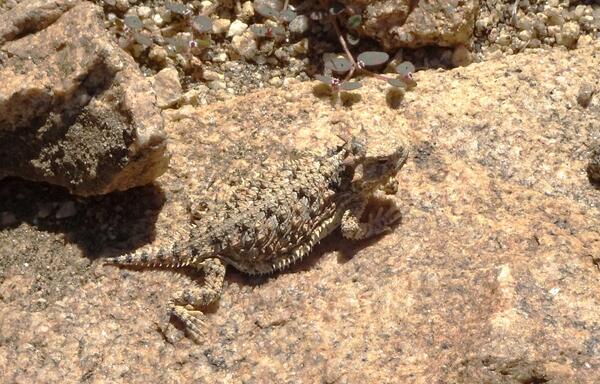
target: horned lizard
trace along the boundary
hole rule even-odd
[[[191,337],[197,341],[202,340],[204,314],[200,310],[219,299],[223,287],[226,263],[247,274],[267,274],[282,269],[306,256],[319,241],[339,227],[343,236],[349,239],[362,239],[390,231],[390,225],[398,221],[401,215],[393,196],[397,189],[396,175],[407,159],[408,147],[404,142],[388,139],[385,147],[370,147],[365,140],[353,137],[321,157],[306,151],[275,165],[263,169],[260,174],[236,186],[230,200],[217,209],[197,210],[200,225],[190,230],[185,239],[175,240],[167,246],[145,248],[134,253],[107,259],[106,264],[149,266],[160,266],[170,268],[191,267],[203,270],[204,286],[193,285],[176,293],[169,302],[171,313],[182,321]],[[367,203],[374,200],[378,208],[363,218]]]

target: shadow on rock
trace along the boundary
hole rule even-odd
[[[341,265],[345,264],[361,251],[377,243],[385,234],[376,236],[362,240],[350,240],[343,237],[339,229],[338,229],[324,239],[306,256],[301,260],[285,269],[270,274],[262,275],[249,275],[238,271],[233,268],[228,268],[227,273],[227,281],[249,286],[259,286],[266,283],[271,279],[280,276],[290,274],[297,274],[300,272],[305,272],[315,268],[324,255],[331,253],[337,252],[337,263]],[[402,220],[393,226],[393,230],[397,230],[401,226]]]
[[[0,230],[17,227],[22,223],[27,223],[43,231],[64,234],[66,241],[76,244],[88,258],[95,259],[101,256],[112,256],[133,250],[153,240],[155,236],[155,224],[159,213],[166,200],[165,195],[161,188],[155,185],[134,188],[123,192],[114,192],[106,195],[85,198],[72,195],[64,188],[12,178],[8,178],[0,181]]]

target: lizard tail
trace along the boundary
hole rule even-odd
[[[134,252],[119,256],[105,259],[104,264],[107,265],[139,266],[177,268],[184,267],[196,263],[197,261],[205,258],[200,255],[197,248],[188,239],[179,239],[161,246],[151,246],[145,247]]]

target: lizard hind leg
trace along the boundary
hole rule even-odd
[[[218,300],[221,294],[224,282],[225,272],[225,265],[217,258],[209,258],[200,263],[198,267],[202,269],[204,273],[204,285],[200,286],[194,285],[182,290],[178,291],[169,302],[169,306],[172,314],[182,322],[188,335],[197,343],[203,341],[205,333],[205,316],[201,309],[210,305]]]

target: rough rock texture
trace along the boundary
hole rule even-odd
[[[383,44],[387,49],[404,47],[413,48],[431,45],[444,46],[455,46],[468,43],[472,35],[479,4],[479,0],[417,0],[345,0],[346,3],[356,8],[362,15],[364,20],[363,31],[366,35],[375,38]]]
[[[159,108],[167,108],[172,106],[177,103],[181,96],[182,91],[182,87],[179,80],[179,76],[177,70],[171,67],[168,67],[157,73],[153,78],[152,85],[158,98],[156,103]]]
[[[0,29],[0,46],[8,41],[39,31],[47,27],[58,19],[62,14],[70,9],[79,2],[75,0],[55,0],[51,1],[45,0],[32,0],[23,2],[18,9],[6,14],[1,18]]]
[[[143,77],[132,58],[118,48],[109,38],[103,26],[101,9],[91,4],[57,0],[52,2],[26,1],[0,16],[0,94],[0,177],[17,176],[32,180],[48,182],[66,187],[74,193],[83,195],[100,194],[149,183],[166,170],[168,160],[162,116],[155,105],[156,100],[149,81]]]
[[[577,104],[577,94],[585,82],[596,87],[600,78],[600,45],[581,50],[532,52],[449,71],[425,71],[417,73],[418,88],[408,93],[397,110],[387,107],[383,82],[371,81],[357,92],[363,99],[344,113],[333,111],[327,102],[311,96],[309,83],[285,92],[269,90],[195,110],[191,107],[170,112],[167,130],[173,141],[173,165],[160,181],[160,187],[145,187],[104,197],[76,200],[74,216],[58,219],[57,214],[72,198],[55,189],[12,180],[0,181],[0,217],[6,224],[0,235],[0,371],[5,382],[93,382],[398,383],[596,383],[600,381],[600,191],[587,180],[588,145],[599,138],[600,99],[595,93],[586,109]],[[403,135],[412,141],[413,154],[399,176],[403,220],[392,234],[363,243],[343,242],[338,233],[325,241],[309,259],[287,272],[257,280],[229,270],[224,295],[208,317],[209,341],[199,346],[185,338],[168,344],[159,330],[168,297],[190,277],[162,271],[132,271],[100,266],[96,256],[113,256],[150,242],[159,243],[187,224],[187,199],[197,188],[212,193],[223,176],[241,176],[267,156],[276,157],[293,147],[323,148],[337,140],[332,131],[363,126],[372,140],[384,140],[386,135]]]

